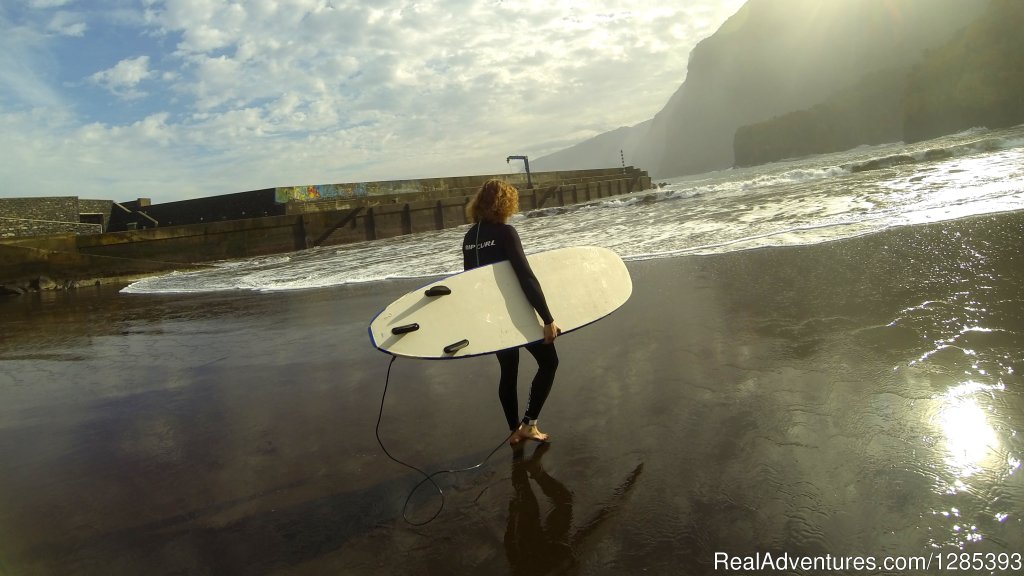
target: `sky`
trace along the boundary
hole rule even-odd
[[[508,155],[541,157],[601,133],[653,118],[684,80],[689,51],[739,9],[745,0],[635,0],[631,1],[485,0],[408,1],[292,0],[3,0],[0,4],[0,197],[72,196],[123,201],[150,197],[155,203],[273,187],[521,172],[522,162],[505,163]]]

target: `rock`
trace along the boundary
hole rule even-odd
[[[5,295],[23,295],[26,291],[23,287],[16,285],[0,285],[0,296]]]
[[[953,151],[946,149],[931,149],[926,151],[924,157],[927,161],[932,161],[948,159],[953,157]]]
[[[48,290],[56,290],[59,286],[55,281],[45,276],[40,276],[35,282],[35,288],[41,291]]]

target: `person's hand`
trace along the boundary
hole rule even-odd
[[[556,337],[561,334],[561,330],[553,320],[551,323],[544,326],[544,342],[547,344],[552,344]]]

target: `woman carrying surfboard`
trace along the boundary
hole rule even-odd
[[[466,234],[463,244],[464,270],[505,261],[509,261],[528,300],[544,323],[544,340],[524,346],[538,363],[538,370],[532,382],[525,417],[519,419],[517,383],[519,362],[519,347],[496,352],[501,371],[499,386],[499,398],[511,432],[510,444],[514,445],[524,440],[548,441],[549,437],[538,429],[537,420],[552,386],[558,365],[558,357],[553,343],[560,331],[551,314],[539,281],[529,265],[518,234],[514,227],[506,223],[508,218],[519,210],[517,188],[499,180],[486,181],[466,208],[468,217],[474,224]]]

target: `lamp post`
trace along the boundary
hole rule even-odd
[[[509,163],[513,159],[523,160],[524,161],[528,182],[528,190],[533,188],[531,175],[529,165],[528,157],[524,155],[515,155],[513,156],[508,156],[505,162]]]

